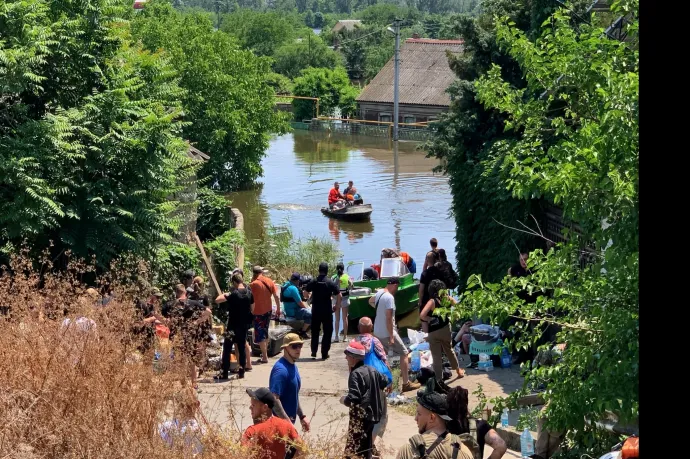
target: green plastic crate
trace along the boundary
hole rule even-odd
[[[503,343],[501,339],[499,339],[495,342],[491,343],[484,343],[480,341],[473,340],[470,345],[469,354],[474,355],[478,355],[484,353],[490,355],[500,355]],[[494,352],[494,350],[498,345],[498,352]]]

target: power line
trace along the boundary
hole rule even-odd
[[[383,29],[381,30],[375,31],[366,35],[353,39],[348,40],[343,42],[338,43],[338,46],[341,46],[348,43],[357,41],[365,38],[372,35],[385,31],[385,29]]]

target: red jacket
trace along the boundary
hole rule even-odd
[[[332,188],[329,193],[328,199],[328,203],[329,205],[334,203],[338,201],[338,200],[342,198],[342,196],[340,192],[334,188]]]

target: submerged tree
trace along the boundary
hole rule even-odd
[[[347,73],[344,68],[338,67],[334,69],[322,68],[306,68],[299,77],[294,80],[294,94],[298,96],[318,97],[319,99],[320,114],[333,116],[335,109],[339,108],[343,117],[350,116],[356,109],[356,98],[358,94],[358,90],[350,84]],[[315,114],[315,107],[313,102],[309,100],[293,99],[295,119],[299,120],[312,118]]]

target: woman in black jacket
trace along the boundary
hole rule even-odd
[[[216,299],[216,303],[220,304],[227,301],[228,317],[226,332],[232,332],[232,339],[226,337],[223,344],[223,350],[221,360],[221,372],[213,379],[220,380],[228,379],[228,375],[230,366],[230,356],[233,350],[233,344],[236,344],[239,356],[238,361],[239,366],[238,377],[240,379],[244,378],[246,359],[246,352],[245,345],[248,331],[251,325],[253,319],[254,301],[251,291],[244,286],[242,273],[237,272],[232,275],[231,281],[234,286],[231,293],[219,295]]]

